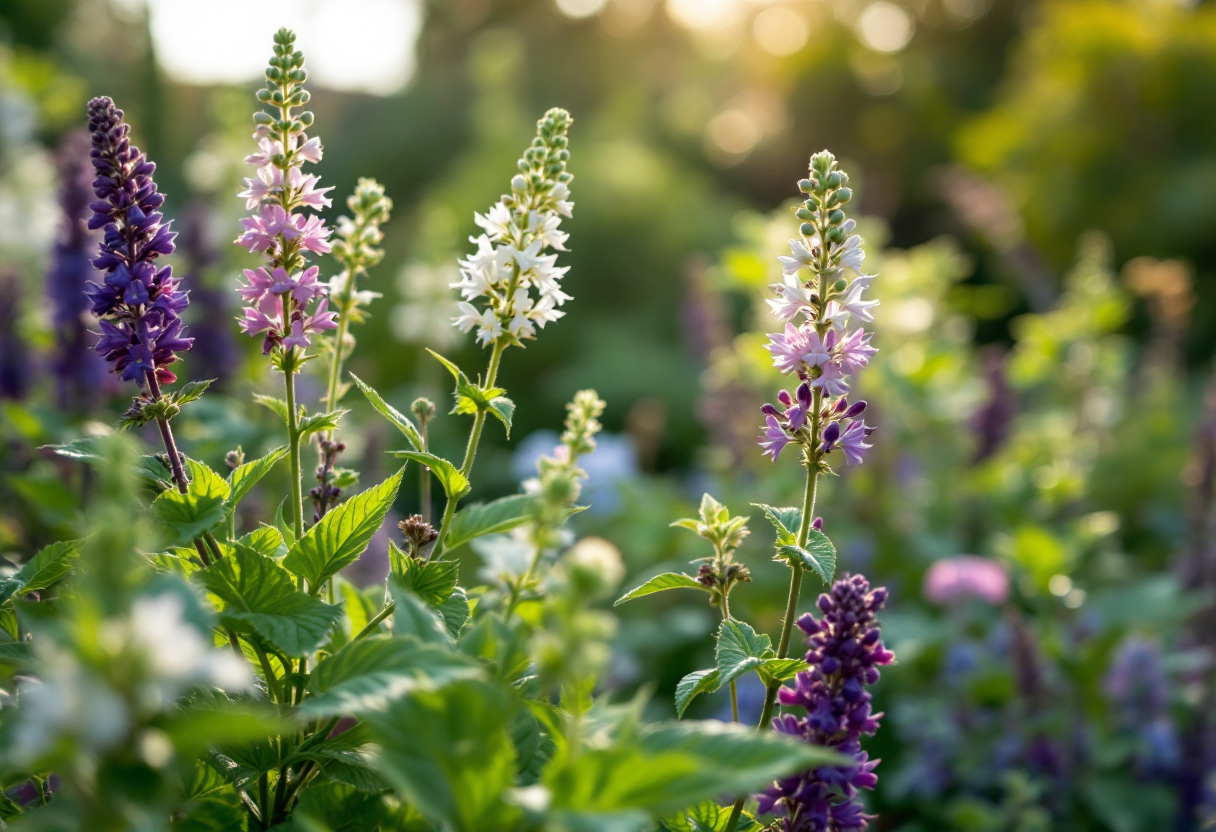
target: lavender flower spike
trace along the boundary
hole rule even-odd
[[[92,266],[106,275],[101,283],[90,283],[87,292],[94,313],[101,318],[102,337],[95,348],[123,378],[156,391],[159,383],[172,383],[177,376],[167,367],[178,359],[176,353],[190,349],[193,340],[184,336],[180,314],[188,304],[187,292],[182,291],[169,266],[156,268],[156,258],[172,253],[174,236],[159,210],[164,201],[151,177],[156,167],[128,139],[129,127],[123,120],[123,112],[106,96],[89,101],[89,128],[92,135],[92,161],[97,174],[89,229],[104,228],[104,237]]]
[[[865,828],[871,817],[863,813],[857,798],[860,789],[873,789],[878,780],[873,771],[877,765],[860,746],[860,738],[876,733],[881,715],[871,712],[871,694],[865,689],[879,681],[879,666],[890,664],[895,656],[883,646],[875,614],[884,604],[888,593],[882,588],[872,590],[864,577],[846,575],[834,583],[829,594],[822,594],[817,603],[823,617],[817,620],[809,613],[799,618],[798,625],[807,635],[809,669],[796,675],[794,688],[781,687],[778,701],[785,707],[805,708],[805,718],[786,713],[774,719],[774,730],[835,751],[852,760],[849,765],[820,767],[776,782],[769,790],[758,796],[760,814],[777,814],[780,818],[772,828],[788,832],[842,832]]]

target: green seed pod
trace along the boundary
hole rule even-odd
[[[270,102],[272,97],[270,90],[264,88],[258,90],[256,94],[257,100],[265,105]]]
[[[852,191],[848,188],[841,188],[837,193],[837,204],[844,204],[850,201],[852,197]]]
[[[846,236],[843,228],[837,226],[831,228],[826,232],[825,237],[828,242],[832,244],[839,244],[843,242]]]
[[[807,221],[814,219],[814,213],[804,205],[804,206],[799,207],[795,213],[797,219]]]
[[[809,179],[803,179],[799,181],[798,186],[801,193],[811,193],[814,189],[814,183]]]
[[[839,225],[844,222],[846,215],[842,210],[834,209],[829,215],[828,220],[831,225]]]
[[[848,281],[845,278],[841,277],[834,283],[832,288],[834,292],[839,293],[845,291],[848,285]]]
[[[268,113],[264,111],[259,111],[253,114],[253,119],[254,123],[260,126],[265,126],[271,124],[273,121],[273,117]]]
[[[816,230],[812,224],[804,222],[800,227],[800,234],[805,237],[810,237],[814,235]]]

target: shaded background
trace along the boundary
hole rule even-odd
[[[567,316],[505,360],[500,382],[520,405],[512,440],[487,429],[474,498],[510,493],[552,443],[574,390],[593,386],[608,403],[602,447],[588,462],[591,508],[577,525],[619,545],[635,581],[704,554],[695,538],[666,524],[689,514],[704,489],[757,522],[742,555],[754,574],[731,607],[769,631],[778,629],[787,573],[769,559],[767,528],[748,503],[794,504],[802,474],[790,459],[771,467],[754,447],[759,405],[779,389],[761,344],[774,323],[762,301],[795,223],[789,209],[810,153],[828,146],[850,174],[876,280],[878,357],[860,384],[879,429],[867,464],[828,482],[820,508],[845,570],[862,571],[894,592],[885,632],[900,661],[878,687],[887,725],[871,745],[880,758],[880,830],[1195,830],[1212,812],[1216,744],[1210,727],[1216,388],[1210,381],[1216,299],[1216,11],[1208,4],[1090,0],[282,0],[254,5],[236,0],[8,0],[0,6],[0,501],[0,552],[15,562],[65,531],[85,474],[35,448],[100,428],[123,410],[122,391],[64,357],[74,313],[47,286],[53,245],[65,237],[57,196],[89,96],[108,93],[127,111],[135,141],[152,159],[181,243],[173,262],[193,293],[188,318],[197,341],[178,375],[220,382],[177,422],[187,452],[218,466],[236,444],[253,454],[277,444],[271,415],[249,406],[249,393],[273,385],[257,343],[236,333],[234,279],[251,259],[233,246],[257,80],[277,25],[296,26],[311,68],[323,184],[336,186],[332,222],[360,175],[379,178],[397,205],[368,288],[380,292],[348,366],[403,410],[420,393],[446,402],[446,375],[424,344],[474,369],[485,357],[445,322],[454,312],[455,259],[468,250],[474,217],[502,193],[538,116],[551,105],[570,109],[573,186]],[[623,696],[654,679],[653,717],[671,717],[670,695],[683,674],[711,664],[715,612],[672,593],[623,607],[612,673],[603,686]],[[395,437],[351,398],[350,458],[375,483]],[[963,554],[998,564],[1007,581],[987,595],[943,580],[967,572]],[[468,425],[450,416],[434,426],[438,452],[456,456]],[[478,553],[465,551],[465,585],[477,583]],[[720,695],[695,704],[701,717],[724,712]],[[417,509],[417,489],[402,494],[400,513]],[[302,396],[315,403],[323,384],[313,377]],[[266,496],[245,523],[274,512]],[[378,579],[373,556],[359,574]]]

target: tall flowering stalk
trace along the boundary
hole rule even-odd
[[[867,441],[873,429],[860,419],[866,402],[849,403],[846,397],[853,377],[877,352],[862,324],[873,321],[872,309],[879,302],[863,298],[874,276],[863,274],[864,253],[861,238],[853,232],[857,223],[845,215],[844,206],[853,198],[847,177],[829,151],[823,151],[810,158],[809,177],[799,181],[799,190],[807,197],[795,213],[800,222],[799,237],[790,241],[790,256],[781,256],[785,281],[771,286],[777,298],[768,301],[775,315],[785,324],[783,331],[769,334],[767,348],[778,371],[797,377],[794,392],[779,391],[780,407],[766,403],[761,409],[766,421],[758,445],[775,463],[788,444],[797,446],[807,474],[803,500],[793,550],[805,554],[810,539],[820,537],[821,522],[813,520],[819,474],[830,472],[829,455],[838,449],[849,464],[860,464],[871,445]],[[801,590],[803,567],[791,561],[791,581],[776,658],[787,658]],[[763,731],[772,718],[781,680],[769,679],[759,726]],[[727,830],[733,832],[743,809],[744,796],[737,799]]]
[[[883,646],[876,613],[885,603],[887,592],[882,588],[872,590],[864,577],[846,575],[832,585],[830,593],[820,595],[817,606],[823,616],[817,620],[807,612],[796,623],[806,635],[808,669],[797,674],[793,688],[781,687],[779,701],[784,706],[804,709],[806,715],[783,714],[773,721],[776,731],[834,751],[849,759],[848,765],[822,766],[778,781],[759,798],[758,812],[778,814],[781,818],[772,828],[781,832],[842,832],[865,828],[871,817],[864,814],[857,800],[860,789],[873,789],[878,779],[873,773],[878,761],[871,761],[860,745],[861,737],[875,734],[881,714],[872,713],[869,687],[879,681],[879,667],[891,663],[895,656]]]
[[[101,337],[95,348],[124,380],[136,382],[143,390],[123,419],[134,424],[156,419],[176,486],[185,494],[188,482],[169,422],[178,409],[173,397],[162,397],[159,385],[177,380],[170,367],[177,359],[177,352],[189,350],[193,340],[185,336],[180,315],[188,305],[188,294],[181,290],[170,266],[157,266],[158,257],[174,252],[173,235],[159,210],[164,201],[152,178],[156,166],[128,140],[129,126],[123,121],[123,112],[106,96],[89,101],[89,129],[92,135],[91,159],[97,175],[93,187],[97,199],[88,206],[94,212],[87,225],[91,229],[105,229],[99,255],[91,262],[105,276],[100,283],[90,283],[86,292],[100,321]]]
[[[355,191],[346,201],[352,215],[339,217],[337,228],[338,239],[332,245],[332,255],[343,265],[343,271],[330,280],[329,290],[337,315],[337,328],[332,344],[328,377],[327,406],[333,411],[346,389],[342,382],[342,368],[348,348],[355,344],[348,331],[350,324],[361,322],[365,317],[362,307],[381,295],[356,288],[357,279],[383,258],[384,251],[376,246],[383,240],[381,225],[388,221],[392,207],[392,200],[385,196],[384,187],[373,179],[360,178]],[[318,521],[340,498],[341,486],[334,476],[336,460],[346,446],[337,441],[331,429],[318,439],[321,462],[316,473],[318,484],[309,492],[315,507],[315,517]]]
[[[254,114],[258,151],[245,159],[257,169],[255,177],[245,180],[245,189],[238,194],[255,213],[240,221],[245,231],[235,242],[252,252],[266,255],[267,265],[243,272],[248,282],[239,291],[247,305],[239,325],[250,337],[264,332],[263,351],[284,374],[292,486],[292,521],[297,538],[303,534],[299,414],[295,399],[294,377],[305,360],[314,335],[337,327],[336,314],[328,310],[328,287],[318,279],[319,268],[307,265],[307,256],[330,253],[330,231],[319,216],[305,214],[305,209],[318,210],[333,203],[325,194],[333,188],[318,188],[318,176],[303,173],[304,162],[317,163],[323,155],[318,138],[310,138],[303,132],[313,124],[313,113],[299,109],[308,103],[310,95],[303,85],[307,78],[303,53],[295,50],[295,34],[281,28],[274,37],[274,54],[265,73],[266,86],[257,93],[258,100],[268,108]]]
[[[567,111],[553,107],[537,122],[537,135],[516,165],[519,171],[511,180],[511,193],[503,196],[485,215],[475,213],[475,220],[485,233],[471,240],[478,250],[459,262],[462,279],[451,286],[461,292],[460,314],[452,323],[463,332],[477,331],[477,343],[493,348],[481,391],[502,394],[494,386],[504,348],[535,338],[538,329],[566,314],[557,308],[572,298],[559,287],[569,267],[556,267],[557,252],[564,251],[568,234],[559,230],[562,217],[571,217],[570,184],[574,176],[565,170],[569,157],[567,134],[573,120]],[[466,479],[472,468],[488,408],[478,406],[460,472]],[[441,552],[458,500],[448,498],[434,552]]]

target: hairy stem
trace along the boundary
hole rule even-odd
[[[304,530],[302,495],[302,480],[300,462],[299,415],[296,408],[294,376],[295,370],[294,355],[290,355],[284,363],[285,392],[288,414],[289,461],[291,481],[292,517],[293,530],[297,540],[303,536]]]
[[[460,471],[467,478],[471,472],[475,459],[477,449],[484,426],[487,411],[478,409],[466,448],[465,456]],[[432,559],[439,559],[459,499],[448,496],[438,536],[432,551]],[[494,385],[506,342],[501,340],[495,341],[484,384],[488,388]]]
[[[395,611],[396,606],[395,601],[390,601],[387,605],[360,630],[352,639],[352,641],[360,639],[374,632],[377,626]]]

